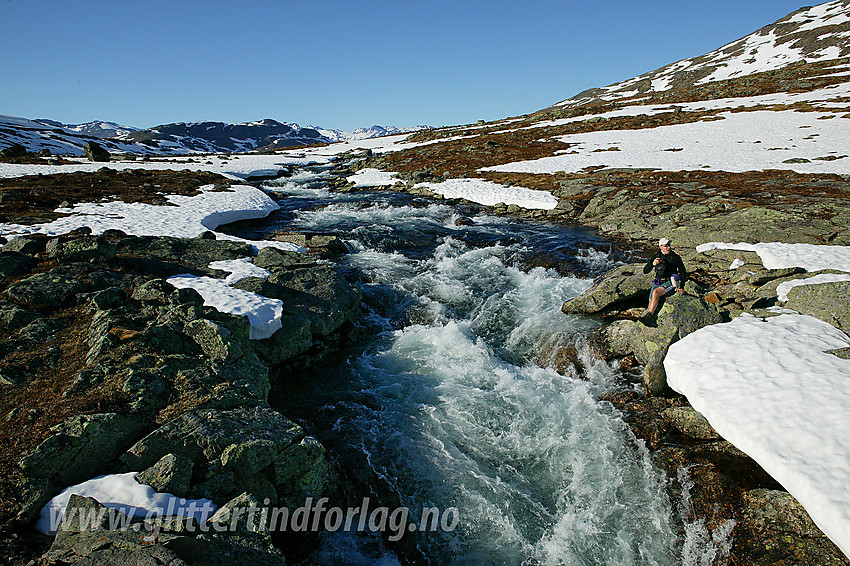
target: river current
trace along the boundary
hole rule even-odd
[[[262,224],[237,227],[234,233],[257,238],[278,230],[335,233],[353,250],[341,262],[347,273],[361,282],[364,295],[357,335],[332,362],[287,377],[273,391],[271,403],[321,441],[342,472],[342,500],[328,505],[357,506],[368,496],[372,507],[407,507],[414,523],[423,508],[454,509],[449,530],[414,532],[387,539],[387,533],[322,532],[312,541],[310,550],[293,561],[311,564],[514,564],[635,565],[710,564],[717,550],[701,525],[683,521],[688,493],[670,495],[666,479],[617,412],[599,396],[628,384],[616,366],[592,358],[585,345],[586,336],[600,324],[592,318],[563,315],[561,305],[590,286],[593,277],[627,258],[593,232],[578,227],[522,222],[490,215],[472,205],[452,205],[391,192],[334,193],[325,188],[325,169],[315,166],[267,187],[283,207]],[[574,345],[573,358],[566,363],[554,353]],[[456,226],[459,217],[472,219],[472,225]]]

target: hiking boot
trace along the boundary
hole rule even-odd
[[[645,325],[650,327],[654,323],[656,319],[656,315],[647,309],[644,313],[640,316],[639,321]]]

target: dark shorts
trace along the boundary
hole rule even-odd
[[[673,290],[673,286],[671,280],[666,280],[659,284],[653,283],[650,292],[650,296],[651,298],[656,288],[663,288],[664,290],[663,296],[669,293]]]

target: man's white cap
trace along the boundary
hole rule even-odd
[[[669,245],[671,242],[669,238],[664,237],[659,240],[659,246]]]

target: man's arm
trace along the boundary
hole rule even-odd
[[[658,256],[657,252],[655,255],[650,258],[644,266],[643,268],[643,272],[644,274],[648,274],[654,267],[653,263],[654,261]]]

